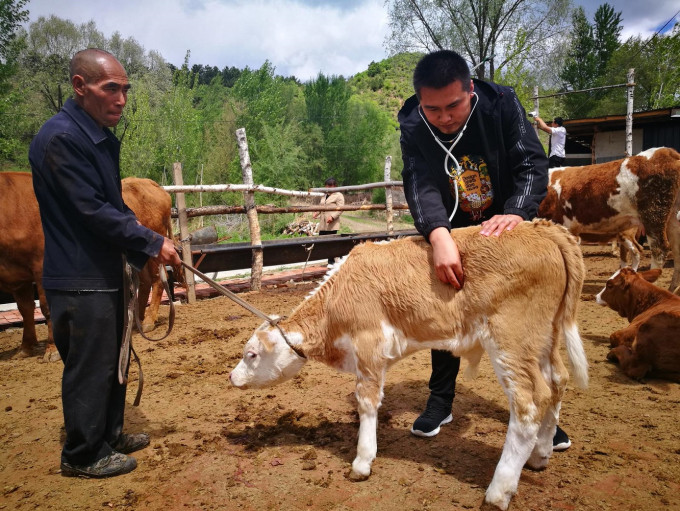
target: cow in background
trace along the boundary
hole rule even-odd
[[[37,201],[34,194],[31,174],[20,172],[1,172],[0,177],[0,218],[5,222],[0,232],[0,289],[13,295],[22,318],[24,328],[19,357],[31,356],[37,343],[34,319],[34,299],[33,282],[37,288],[41,310],[46,319],[48,330],[48,337],[44,361],[59,361],[59,355],[54,344],[49,311],[41,284],[44,244],[44,240]],[[123,199],[135,213],[140,223],[165,236],[171,236],[170,221],[171,198],[158,184],[149,179],[127,178],[123,180]],[[157,264],[150,260],[140,274],[140,318],[144,318],[143,330],[148,331],[154,328],[162,293],[162,287],[159,281]],[[153,291],[149,314],[144,314],[151,288]]]
[[[538,215],[564,225],[575,235],[605,235],[613,238],[623,231],[635,227],[642,227],[646,234],[652,254],[651,268],[663,268],[667,255],[671,251],[674,261],[674,271],[669,288],[674,289],[680,284],[680,223],[676,220],[680,210],[680,153],[670,148],[663,147],[646,150],[638,155],[606,163],[579,167],[552,168],[547,196],[539,207]]]
[[[647,374],[680,382],[680,297],[653,284],[661,273],[661,269],[653,269],[638,273],[629,268],[623,268],[614,274],[607,282],[605,287],[596,297],[597,303],[608,306],[630,321],[630,325],[611,334],[610,339],[611,350],[607,356],[608,360],[618,362],[624,373],[633,379],[643,379]]]
[[[45,356],[45,361],[55,361],[60,359],[54,343],[50,315],[41,281],[43,260],[44,240],[38,204],[34,194],[31,174],[19,172],[0,172],[0,217],[3,223],[0,233],[0,290],[12,294],[23,321],[22,343],[19,353],[20,357],[30,356],[37,342],[34,317],[35,304],[33,283],[36,284],[41,310],[47,322],[48,330],[48,338]]]
[[[173,238],[171,222],[171,213],[172,201],[170,196],[160,185],[149,179],[130,177],[122,180],[122,192],[124,201],[135,214],[142,225],[166,237]],[[139,275],[138,310],[139,316],[142,321],[142,332],[149,332],[155,328],[163,292],[163,287],[160,277],[160,265],[150,258]],[[173,268],[173,275],[183,283],[183,271],[181,267]],[[151,292],[151,299],[148,310],[146,306]]]

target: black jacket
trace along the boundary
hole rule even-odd
[[[533,127],[526,118],[525,111],[512,88],[474,80],[474,89],[478,97],[478,102],[470,120],[470,128],[476,123],[474,131],[479,134],[493,189],[495,209],[490,213],[515,214],[527,220],[536,216],[539,204],[546,195],[548,182],[548,160]],[[450,223],[449,219],[455,204],[455,199],[450,192],[449,179],[443,168],[446,153],[435,141],[420,115],[418,99],[414,96],[407,100],[398,115],[401,132],[401,145],[404,168],[402,173],[406,198],[417,229],[427,239],[432,230],[439,227],[461,227],[475,223],[459,209]],[[471,135],[466,131],[461,140]]]
[[[123,274],[122,255],[126,254],[131,264],[141,270],[149,256],[158,255],[163,242],[162,236],[139,224],[133,212],[123,203],[119,170],[120,144],[110,130],[98,127],[94,120],[70,98],[61,111],[46,122],[32,141],[29,152],[35,193],[38,200],[45,240],[43,271],[43,288],[58,290],[108,290],[121,288]]]

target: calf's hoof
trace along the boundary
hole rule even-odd
[[[360,473],[353,471],[355,470],[351,470],[348,476],[349,479],[354,482],[359,482],[367,480],[369,478],[370,474],[358,474]]]
[[[540,471],[545,469],[548,465],[549,460],[550,456],[544,456],[532,455],[526,462],[525,466],[531,470],[536,471]]]
[[[500,507],[494,504],[492,504],[484,500],[481,505],[480,507],[480,511],[496,511],[500,510],[505,511],[509,508],[509,505],[505,507]]]
[[[24,349],[26,348],[22,348],[12,357],[15,359],[22,359],[31,357],[33,354],[33,350],[30,348]]]
[[[45,353],[43,357],[43,362],[48,363],[57,362],[61,360],[61,358],[59,353],[55,348],[49,349],[50,348],[46,349]]]
[[[153,331],[155,327],[155,323],[143,323],[142,326],[142,331],[143,333],[147,333]]]

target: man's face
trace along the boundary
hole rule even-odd
[[[444,134],[453,134],[459,131],[467,120],[471,110],[471,99],[474,86],[471,82],[469,91],[464,91],[460,80],[457,80],[442,88],[437,89],[423,86],[420,90],[420,105],[428,121],[437,128]]]
[[[101,72],[98,78],[86,83],[82,88],[82,108],[102,127],[112,127],[117,125],[120,120],[122,112],[127,100],[127,94],[130,86],[126,72],[119,62],[111,58],[104,58],[99,61]]]

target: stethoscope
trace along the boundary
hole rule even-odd
[[[468,117],[459,133],[451,140],[443,141],[434,133],[422,112],[422,108],[418,105],[418,112],[424,123],[439,146],[443,149],[446,154],[444,162],[444,171],[447,176],[455,181],[457,186],[457,180],[460,175],[461,168],[458,161],[452,152],[455,147],[461,139],[466,129],[474,111],[478,103],[478,97],[476,93],[472,92],[476,99]],[[451,221],[457,210],[459,201],[458,193],[455,193],[455,203],[453,211],[448,220]],[[449,171],[448,163],[449,159],[453,160],[455,170],[455,174]],[[444,144],[449,142],[451,145],[448,149]]]

